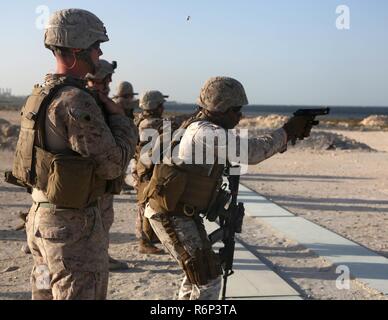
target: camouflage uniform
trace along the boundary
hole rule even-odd
[[[181,265],[181,259],[179,251],[176,247],[176,242],[167,231],[163,224],[163,219],[168,219],[174,229],[179,241],[189,255],[194,257],[194,252],[198,249],[202,249],[212,247],[204,229],[202,218],[195,216],[194,219],[183,216],[170,216],[158,212],[151,207],[148,202],[145,212],[145,215],[149,220],[156,234],[175,260],[176,259]],[[246,105],[248,102],[242,85],[234,79],[218,77],[209,80],[202,89],[199,104],[204,109],[221,112],[227,111],[230,107]],[[198,121],[189,125],[183,136],[179,145],[179,159],[185,161],[192,158],[192,150],[203,150],[205,154],[205,150],[211,146],[203,143],[203,138],[210,135],[217,136],[217,132],[226,130],[220,126],[208,121]],[[246,141],[249,150],[248,155],[248,159],[249,164],[256,164],[268,158],[278,152],[284,150],[287,142],[287,136],[284,129],[279,129],[271,134],[264,136],[255,138],[251,138]],[[221,277],[209,281],[206,285],[200,286],[190,283],[187,276],[185,276],[178,294],[178,299],[198,299],[215,300],[219,298],[221,283]],[[219,148],[227,148],[227,142],[219,143],[213,146],[215,150],[214,154],[216,157]],[[212,165],[202,164],[194,164],[197,166],[204,166],[207,168]]]
[[[87,74],[85,78],[88,82],[89,89],[99,91],[104,95],[108,96],[109,92],[109,85],[112,80],[112,75],[117,66],[116,60],[111,63],[105,60],[100,60],[99,65],[97,69],[95,74]],[[106,193],[101,197],[100,202],[100,207],[105,230],[109,240],[109,232],[112,225],[114,221],[114,209],[113,207],[114,197],[111,193]],[[118,261],[109,256],[109,269],[114,270],[127,269],[128,267],[126,263]],[[128,137],[132,144],[137,144],[136,136],[133,135]],[[130,121],[132,122],[132,118]]]
[[[134,110],[139,107],[139,100],[134,98],[139,93],[134,93],[134,90],[132,84],[126,81],[124,81],[119,83],[116,94],[113,98],[113,101],[119,105],[124,109],[126,115],[131,119],[135,119]],[[136,160],[132,159],[127,169],[126,173],[125,182],[123,188],[124,193],[128,193],[136,188],[135,184],[136,184],[134,172],[135,170],[135,161]]]
[[[33,254],[34,264],[31,277],[33,299],[106,299],[108,280],[108,242],[105,223],[102,219],[100,207],[95,203],[84,209],[63,209],[50,204],[44,192],[35,188],[32,193],[33,204],[28,214],[26,227],[28,244]],[[134,152],[134,147],[127,137],[136,136],[136,129],[126,117],[118,114],[110,115],[105,119],[101,109],[91,95],[76,87],[66,86],[59,91],[51,101],[46,112],[45,129],[46,148],[54,153],[77,152],[80,156],[93,158],[96,164],[96,175],[105,180],[111,180],[120,177]],[[50,20],[45,36],[45,43],[47,47],[79,48],[85,50],[96,41],[108,41],[103,24],[96,16],[84,10],[75,9],[57,11]],[[48,75],[44,85],[61,83],[65,77],[60,75]],[[67,30],[69,23],[73,28]],[[60,36],[66,32],[67,37]],[[85,87],[84,83],[78,87]],[[79,28],[73,27],[78,24]]]
[[[151,227],[147,218],[144,217],[145,205],[144,198],[142,192],[148,183],[153,171],[153,164],[148,165],[141,162],[140,156],[142,147],[149,143],[149,137],[146,136],[145,131],[148,129],[152,129],[156,130],[158,134],[162,134],[164,130],[164,123],[165,119],[162,118],[162,112],[156,114],[155,110],[165,102],[167,97],[158,91],[148,91],[141,97],[139,106],[143,111],[136,121],[139,132],[139,140],[136,153],[135,162],[136,169],[134,172],[135,183],[138,193],[136,228],[136,234],[140,242],[140,247],[139,249],[141,253],[161,253],[161,251],[152,245],[154,243],[159,241]]]
[[[107,77],[111,76],[116,68],[117,64],[115,61],[111,63],[105,60],[100,60],[99,65],[95,73],[93,74],[88,73],[85,78],[88,82],[88,89],[99,91],[94,86],[94,81],[102,81]],[[107,232],[107,238],[109,235],[109,230],[114,220],[113,200],[113,195],[109,194],[106,194],[101,197],[99,205],[100,206],[104,228]],[[108,95],[109,92],[101,92],[104,94]],[[106,81],[111,82],[111,78]]]

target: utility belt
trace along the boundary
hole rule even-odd
[[[81,210],[77,208],[74,208],[64,207],[58,206],[49,202],[35,202],[34,200],[33,205],[37,206],[36,209],[37,210],[40,208],[45,208],[53,210]],[[83,208],[84,209],[96,207],[98,207],[98,201],[96,201],[94,202],[89,204],[87,207]]]
[[[176,206],[175,210],[171,211],[168,212],[168,215],[173,216],[180,216],[187,217],[191,218],[195,216],[199,216],[202,212],[202,211],[188,204],[186,204],[179,202]]]

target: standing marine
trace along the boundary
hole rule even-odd
[[[150,138],[154,139],[157,137],[151,137],[146,134],[146,130],[152,129],[157,136],[163,133],[165,126],[165,119],[162,118],[164,110],[164,104],[168,96],[164,95],[159,91],[146,91],[140,98],[139,106],[142,111],[136,121],[139,132],[139,140],[136,148],[134,178],[135,176],[135,184],[137,191],[137,207],[136,232],[139,239],[139,252],[146,254],[159,254],[164,252],[153,244],[159,241],[152,228],[147,218],[144,217],[145,204],[147,199],[144,193],[145,189],[148,185],[152,175],[154,167],[152,162],[142,161],[141,157],[142,149],[150,143]],[[148,151],[152,152],[152,148]]]
[[[249,138],[236,134],[231,136],[227,135],[227,131],[234,128],[239,122],[242,116],[241,108],[249,103],[244,89],[241,83],[234,79],[226,77],[215,77],[208,80],[202,88],[198,102],[200,108],[198,113],[184,123],[180,128],[185,129],[181,140],[176,143],[178,161],[166,162],[156,165],[148,188],[146,192],[148,200],[145,211],[145,217],[149,218],[150,223],[156,234],[167,250],[183,269],[185,275],[178,294],[178,299],[187,300],[215,300],[219,298],[221,286],[221,277],[222,271],[219,257],[213,250],[205,229],[202,216],[206,214],[221,188],[222,178],[226,163],[234,161],[228,157],[230,152],[222,153],[230,147],[232,136],[236,141],[236,145],[244,145],[243,138],[248,149],[241,151],[246,153],[247,164],[257,164],[279,152],[285,151],[287,144],[291,139],[307,137],[310,132],[312,125],[305,117],[293,117],[283,127],[267,135]],[[215,158],[210,161],[193,163],[193,151],[206,154],[211,148],[214,152],[209,153]],[[206,138],[211,136],[217,138],[211,144]],[[229,139],[220,139],[225,135]],[[218,155],[224,155],[224,160]]]
[[[97,95],[100,93],[108,98],[110,91],[110,84],[112,81],[112,77],[117,67],[117,61],[110,63],[102,58],[99,62],[98,68],[94,74],[88,73],[85,78],[87,81],[87,87]],[[123,177],[119,178],[113,183],[110,184],[115,186],[117,188],[112,188],[100,198],[100,207],[105,230],[109,240],[109,232],[114,220],[114,209],[113,205],[114,199],[114,194],[120,194],[123,183]],[[124,262],[119,261],[113,258],[109,255],[109,271],[128,269],[128,265]],[[127,139],[137,139],[134,135]],[[132,141],[132,143],[137,144],[136,140]]]
[[[28,215],[26,227],[28,244],[33,256],[34,264],[31,276],[32,292],[32,299],[105,299],[107,294],[108,278],[108,242],[99,202],[100,197],[104,195],[109,187],[109,182],[121,176],[134,153],[135,145],[131,142],[137,139],[137,130],[126,116],[122,108],[104,95],[99,95],[104,111],[86,87],[85,76],[89,73],[94,74],[102,52],[99,44],[109,41],[104,24],[97,16],[85,10],[77,9],[63,9],[53,14],[46,27],[44,41],[46,48],[51,50],[56,60],[56,73],[47,75],[43,85],[36,85],[22,109],[21,130],[16,150],[11,180],[25,186],[31,191],[33,203]]]

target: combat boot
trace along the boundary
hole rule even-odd
[[[163,254],[164,252],[163,250],[146,241],[147,240],[140,240],[139,253],[146,254]]]
[[[125,270],[129,269],[129,267],[127,263],[120,261],[119,261],[115,259],[110,256],[109,257],[109,270],[112,271],[121,270]]]

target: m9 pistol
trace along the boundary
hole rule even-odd
[[[315,108],[313,109],[300,109],[296,111],[293,115],[296,117],[303,117],[308,120],[308,125],[306,128],[305,132],[310,132],[312,126],[315,126],[319,124],[319,121],[318,121],[314,119],[318,116],[328,115],[330,112],[330,108]],[[297,138],[302,139],[308,135],[304,135],[301,137],[294,137],[292,140],[292,144],[295,145],[296,141]]]
[[[330,112],[330,108],[317,108],[313,109],[301,109],[297,110],[294,114],[294,116],[300,116],[308,118],[310,118],[311,122],[312,125],[315,126],[319,124],[319,121],[317,121],[316,122],[315,117],[324,115],[328,115]]]

